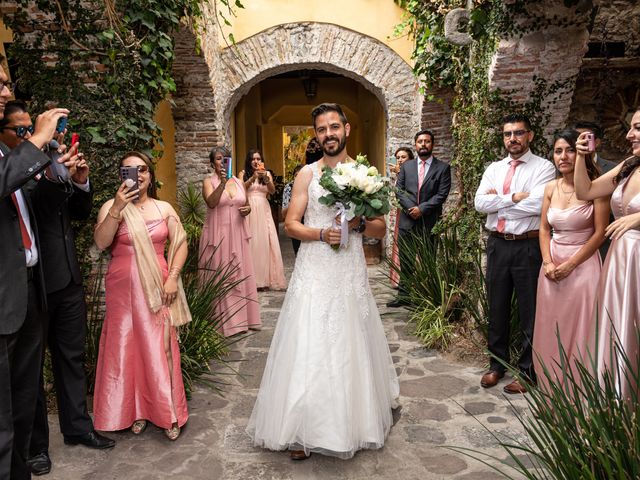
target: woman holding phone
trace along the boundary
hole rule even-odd
[[[223,160],[228,154],[223,148],[215,148],[210,151],[209,158],[214,172],[203,184],[202,194],[208,209],[201,236],[199,252],[199,262],[202,278],[206,281],[212,278],[211,272],[221,269],[229,268],[231,282],[238,282],[224,298],[215,305],[220,314],[227,315],[221,326],[224,335],[228,337],[249,330],[259,330],[261,326],[260,313],[255,279],[249,244],[250,235],[247,218],[251,212],[243,182],[234,176],[227,178],[228,166],[223,165]]]
[[[577,156],[574,179],[577,198],[584,200],[591,200],[611,195],[611,206],[615,219],[607,228],[605,232],[612,240],[600,277],[595,313],[595,319],[598,323],[598,335],[597,356],[599,374],[608,371],[615,375],[622,398],[628,399],[633,391],[638,391],[638,387],[631,378],[617,350],[612,350],[613,341],[618,344],[618,349],[623,350],[630,361],[630,367],[635,368],[639,354],[638,335],[640,324],[640,121],[640,106],[631,118],[631,126],[626,136],[631,145],[633,155],[602,176],[594,180],[589,179],[586,164],[594,152],[589,148],[587,132],[582,133],[576,142]]]
[[[257,288],[262,289],[282,290],[286,289],[286,280],[284,274],[284,270],[277,230],[272,216],[267,194],[275,194],[275,187],[271,174],[266,170],[261,152],[257,150],[249,150],[245,162],[245,169],[239,174],[244,182],[252,212],[249,218],[249,226],[251,235],[250,244]]]
[[[141,434],[145,429],[148,421],[163,429],[170,440],[176,440],[188,417],[187,406],[180,364],[180,354],[175,328],[191,320],[180,278],[180,273],[187,256],[186,234],[174,209],[170,204],[156,199],[154,166],[145,154],[131,151],[122,158],[119,166],[126,167],[130,179],[137,170],[137,186],[131,180],[123,182],[113,199],[107,201],[100,209],[94,235],[95,244],[102,249],[109,249],[111,254],[105,281],[106,312],[100,340],[93,407],[95,418],[94,423],[97,430],[112,431],[130,428],[134,434]],[[168,261],[164,255],[166,243],[169,242]]]

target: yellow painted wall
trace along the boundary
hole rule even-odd
[[[236,9],[237,16],[230,19],[232,26],[223,28],[224,34],[220,36],[221,45],[226,46],[224,40],[231,32],[238,43],[262,31],[281,24],[301,22],[315,22],[335,24],[377,39],[392,49],[412,66],[411,55],[413,48],[412,41],[405,36],[400,38],[393,38],[393,28],[401,22],[404,11],[392,0],[251,0],[243,2],[245,9]],[[218,1],[218,7],[225,13],[224,7]]]
[[[158,195],[160,199],[171,203],[177,207],[176,194],[176,186],[177,182],[175,158],[175,127],[170,104],[168,101],[163,101],[158,104],[154,118],[162,130],[162,138],[164,146],[162,157],[157,160],[156,167],[156,178],[162,182],[163,186],[158,191]]]

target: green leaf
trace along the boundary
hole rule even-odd
[[[89,140],[93,143],[99,144],[103,144],[107,143],[107,139],[103,137],[97,127],[87,127],[86,130],[91,136],[91,140]]]

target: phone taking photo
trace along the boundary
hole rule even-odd
[[[60,118],[57,123],[56,130],[57,134],[63,133],[66,128],[68,120],[67,117],[60,117]]]
[[[130,192],[138,189],[138,170],[136,166],[129,167],[120,167],[120,179],[123,181],[131,180],[133,182],[126,182],[128,183],[132,183],[127,192]],[[139,191],[134,199],[135,200],[139,200]]]
[[[223,172],[224,170],[227,179],[230,179],[232,176],[232,158],[230,157],[223,157],[222,164]]]

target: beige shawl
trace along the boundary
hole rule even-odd
[[[160,266],[157,259],[155,250],[144,219],[138,210],[132,204],[128,204],[122,211],[124,219],[126,223],[133,243],[140,279],[147,303],[152,312],[162,315],[165,320],[167,315],[162,313],[163,308],[162,295],[164,288],[164,283]],[[168,308],[169,319],[172,326],[179,326],[190,322],[192,318],[187,303],[181,278],[177,277],[178,289],[176,298]],[[173,225],[168,255],[169,272],[178,249],[186,239],[186,232],[177,218],[174,222],[167,222]]]

